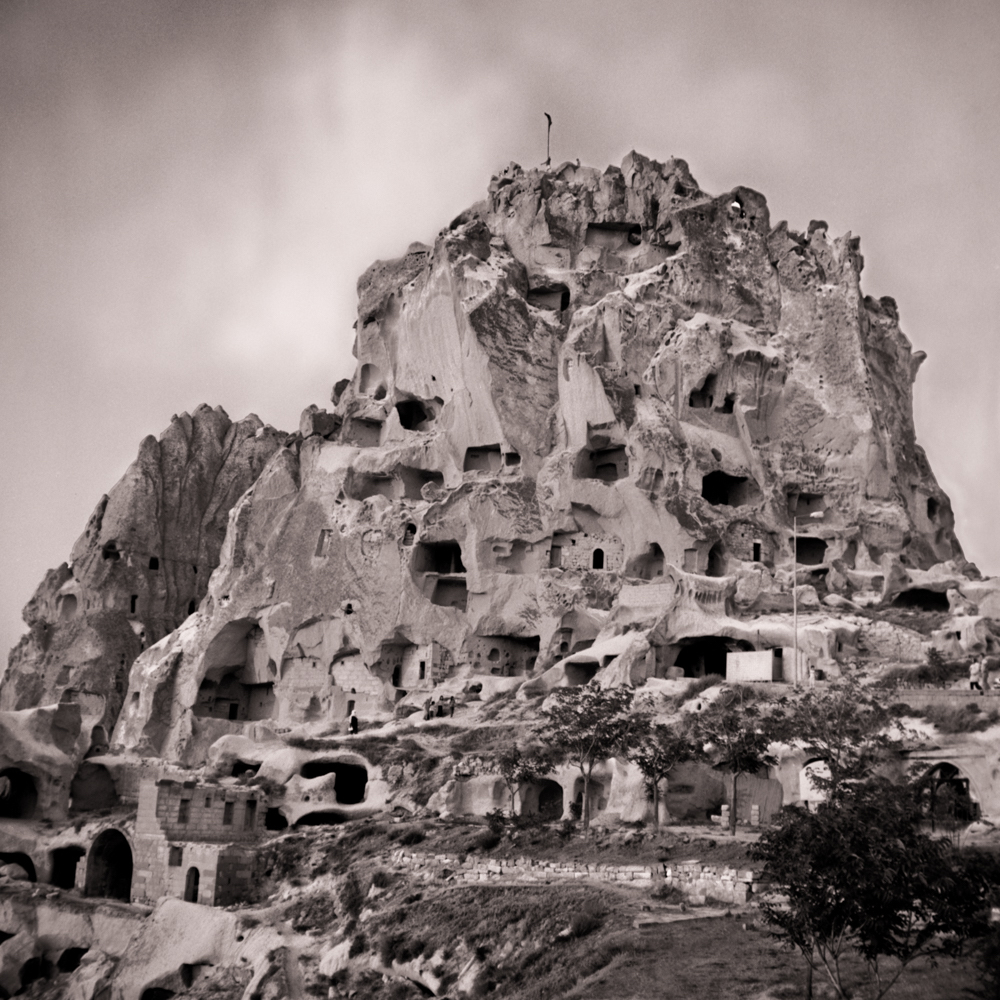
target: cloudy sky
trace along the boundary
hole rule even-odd
[[[684,157],[704,189],[720,193],[742,183],[766,194],[773,218],[803,229],[813,217],[862,236],[865,292],[898,298],[904,332],[928,356],[916,386],[916,426],[937,476],[953,501],[966,554],[986,572],[1000,573],[1000,537],[993,524],[1000,485],[997,378],[1000,361],[1000,189],[1000,5],[994,0],[689,0],[351,2],[332,0],[0,0],[0,650],[21,634],[19,612],[46,570],[65,560],[95,504],[123,473],[145,434],[160,434],[173,415],[205,402],[291,430],[308,403],[324,403],[335,380],[350,374],[355,279],[374,258],[399,255],[412,240],[428,240],[458,212],[483,196],[491,173],[511,160],[530,165],[544,160],[544,110],[554,116],[553,157],[605,166],[634,148],[657,159]]]

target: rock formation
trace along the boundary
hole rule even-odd
[[[632,683],[763,642],[757,628],[719,629],[750,612],[790,609],[792,518],[799,517],[796,580],[808,593],[890,598],[938,563],[948,564],[940,595],[966,571],[950,507],[913,435],[910,387],[922,356],[912,354],[891,299],[873,300],[860,293],[861,254],[851,235],[830,239],[822,222],[803,235],[771,223],[763,196],[742,187],[715,198],[701,191],[681,160],[660,164],[632,153],[619,168],[506,169],[492,180],[488,198],[456,218],[431,247],[414,244],[399,260],[376,263],[360,278],[355,377],[335,389],[335,411],[306,410],[299,437],[282,447],[234,510],[219,569],[198,617],[139,657],[115,740],[125,746],[197,764],[215,739],[250,725],[326,727],[355,710],[371,715],[423,694],[438,682],[467,675],[536,677],[592,643],[629,630],[627,671],[621,642],[561,666],[558,683],[576,683],[607,667]],[[668,620],[682,593],[702,620],[679,632]],[[714,635],[718,643],[684,654],[685,642]]]
[[[285,436],[252,416],[233,424],[222,409],[202,406],[192,415],[175,416],[158,441],[150,435],[141,444],[138,457],[107,496],[102,497],[67,562],[49,572],[22,613],[30,630],[11,652],[0,692],[0,710],[16,710],[68,700],[79,702],[84,719],[110,733],[118,717],[133,660],[143,648],[169,633],[197,609],[218,563],[230,509],[253,482]]]
[[[334,388],[331,410],[307,407],[293,436],[204,406],[143,443],[138,460],[97,508],[68,563],[49,573],[24,611],[30,631],[13,651],[0,688],[0,864],[63,889],[158,907],[150,918],[133,906],[134,955],[102,937],[106,914],[76,920],[72,949],[93,948],[79,996],[167,996],[202,977],[233,975],[254,996],[299,995],[301,971],[282,929],[243,927],[232,914],[188,907],[238,903],[254,890],[254,858],[272,834],[288,826],[344,822],[383,813],[483,814],[510,801],[479,739],[507,739],[556,685],[635,684],[656,712],[693,677],[797,681],[861,662],[921,662],[931,645],[947,656],[1000,652],[1000,588],[964,560],[947,499],[915,440],[910,389],[921,360],[900,330],[894,301],[861,294],[859,241],[813,221],[804,235],[771,223],[764,197],[742,186],[717,198],[702,192],[681,160],[660,164],[632,152],[619,167],[506,168],[492,179],[487,198],[457,217],[430,247],[413,243],[401,259],[377,262],[358,280],[357,371]],[[741,818],[753,823],[811,795],[804,750],[792,748],[768,775],[740,775]],[[651,818],[644,779],[632,762],[601,761],[588,788],[596,825]],[[672,771],[662,818],[703,815],[722,800],[724,779],[696,761]],[[519,791],[521,808],[547,819],[566,818],[583,798],[578,771],[567,762]],[[0,939],[0,987],[13,993],[42,952],[40,930]],[[419,726],[401,735],[391,721],[418,711],[432,698],[457,701],[467,730],[453,738]],[[1000,812],[1000,787],[981,743],[981,764],[963,793],[987,812]],[[922,633],[898,624],[908,607],[940,612]],[[356,954],[345,938],[322,959],[330,976]],[[385,730],[343,739],[352,712]],[[0,897],[10,920],[30,904]]]

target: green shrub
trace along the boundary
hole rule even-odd
[[[921,714],[924,719],[930,722],[942,733],[952,734],[978,732],[989,728],[1000,720],[1000,712],[995,708],[985,714],[977,703],[972,702],[961,706],[930,705]]]
[[[603,920],[599,914],[593,911],[584,911],[574,915],[571,920],[570,925],[571,935],[576,938],[581,938],[602,926]]]
[[[497,834],[502,834],[507,824],[507,820],[502,810],[498,808],[486,813],[487,826],[492,833]]]
[[[339,896],[341,905],[346,913],[355,918],[359,916],[364,905],[366,891],[354,872],[350,869],[343,878],[339,888]]]
[[[501,841],[501,835],[488,829],[478,834],[473,840],[474,849],[479,849],[485,851],[493,850]]]

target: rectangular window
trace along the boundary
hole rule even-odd
[[[181,799],[179,805],[177,822],[180,824],[184,824],[188,823],[190,815],[190,799]]]
[[[257,804],[256,800],[247,800],[245,806],[244,829],[249,830],[253,829],[255,824],[256,810]]]
[[[178,867],[182,865],[183,861],[183,848],[179,846],[170,846],[168,864],[173,867]]]
[[[223,825],[233,825],[234,803],[229,801],[224,803],[223,821],[222,819]]]

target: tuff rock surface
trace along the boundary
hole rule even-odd
[[[158,440],[150,435],[141,442],[138,457],[111,491],[101,499],[66,563],[48,572],[22,613],[30,630],[11,652],[0,690],[0,710],[18,710],[58,702],[65,697],[80,704],[85,720],[110,732],[117,720],[133,660],[143,648],[170,633],[193,612],[206,593],[209,577],[217,565],[231,508],[257,477],[285,436],[252,415],[234,424],[221,408],[200,407],[191,415],[175,416]]]
[[[921,360],[899,328],[895,303],[862,295],[858,239],[830,236],[818,221],[804,235],[771,223],[764,197],[743,187],[714,198],[700,190],[682,160],[659,164],[634,153],[605,171],[573,165],[525,171],[513,164],[491,180],[488,198],[456,218],[431,247],[414,243],[400,260],[376,262],[359,280],[355,377],[334,390],[334,411],[305,410],[299,435],[282,446],[232,512],[220,564],[197,616],[138,657],[114,740],[118,745],[196,764],[214,740],[248,726],[322,728],[356,710],[369,715],[388,712],[401,697],[420,700],[433,685],[479,676],[548,676],[541,684],[578,683],[600,669],[610,682],[666,675],[692,636],[724,637],[734,649],[790,642],[789,624],[779,620],[768,637],[740,620],[753,612],[790,610],[792,517],[800,517],[796,581],[806,608],[830,594],[878,602],[915,586],[943,594],[975,576],[954,536],[952,511],[913,435],[911,385]],[[833,658],[835,624],[811,651],[815,659]]]
[[[668,721],[717,697],[715,684],[684,701],[688,677],[783,662],[785,681],[855,666],[922,662],[931,647],[950,657],[1000,652],[1000,587],[963,558],[950,507],[914,437],[910,389],[923,355],[911,353],[892,300],[863,296],[858,241],[813,221],[804,235],[771,223],[763,196],[742,187],[715,198],[700,190],[682,160],[659,164],[632,152],[619,167],[506,168],[492,179],[487,198],[456,218],[430,246],[412,244],[401,259],[377,262],[358,280],[357,372],[334,387],[331,410],[307,407],[293,436],[203,406],[142,443],[139,458],[96,510],[67,563],[47,575],[23,613],[30,630],[11,654],[0,697],[0,987],[11,994],[70,956],[65,987],[82,1000],[131,1000],[177,993],[291,998],[328,990],[339,973],[404,977],[439,991],[442,958],[386,961],[355,925],[377,914],[385,878],[351,908],[351,879],[336,869],[345,843],[402,826],[357,822],[342,840],[282,829],[373,818],[481,816],[511,803],[490,751],[534,733],[541,701],[556,685],[635,684],[646,706]],[[645,779],[631,761],[599,761],[588,790],[595,829],[652,819]],[[804,748],[788,746],[768,775],[740,775],[741,821],[814,796]],[[703,818],[724,800],[727,778],[694,761],[671,771],[660,819]],[[519,791],[519,810],[547,821],[571,817],[583,794],[578,770],[566,761]],[[980,733],[959,755],[982,814],[1000,815],[994,736]],[[457,992],[472,992],[482,963],[459,936],[452,962]],[[431,697],[457,705],[457,718],[418,720]],[[342,739],[352,711],[379,729]],[[255,868],[265,857],[290,857],[288,871]],[[922,767],[944,761],[954,748],[933,746]]]

